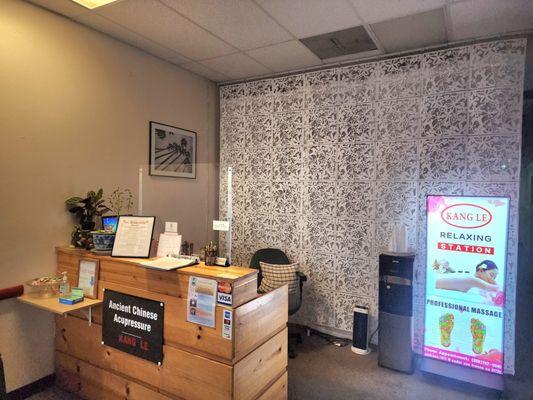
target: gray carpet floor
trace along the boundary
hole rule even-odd
[[[364,356],[354,354],[349,347],[336,347],[318,336],[304,337],[304,344],[296,346],[298,353],[296,358],[289,361],[289,399],[294,400],[301,399],[356,400],[456,400],[499,399],[499,395],[493,391],[485,390],[434,377],[428,377],[418,372],[410,375],[382,368],[377,365],[377,352]]]
[[[339,348],[320,337],[319,336],[304,337],[304,342],[297,346],[297,358],[289,360],[289,399],[294,400],[476,400],[493,400],[500,399],[499,393],[437,377],[424,375],[419,372],[409,375],[382,368],[377,366],[377,352],[363,357],[352,353],[349,346]],[[533,400],[533,382],[514,379],[507,382],[508,390],[502,398],[508,400]],[[56,388],[31,396],[30,400],[77,400],[79,399]]]
[[[27,399],[34,400],[79,400],[79,397],[73,395],[63,391],[60,389],[54,387],[34,395]]]

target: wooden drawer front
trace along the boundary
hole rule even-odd
[[[234,314],[234,323],[235,359],[238,360],[245,356],[276,333],[286,327],[288,319],[288,287],[286,285],[253,300],[235,309]]]
[[[55,355],[56,373],[56,382],[59,387],[85,399],[98,400],[170,400],[173,398],[157,392],[155,388],[151,388],[130,380],[121,376],[89,364],[66,354],[56,351]]]
[[[258,397],[258,400],[287,400],[288,396],[288,374],[286,370],[282,376],[277,379],[263,394]]]
[[[164,360],[161,366],[101,344],[101,325],[95,324],[88,326],[87,321],[72,317],[56,317],[56,349],[61,352],[100,368],[160,389],[161,393],[192,400],[215,399],[230,399],[233,391],[232,383],[233,367],[169,346],[164,346]]]
[[[234,399],[239,400],[251,400],[255,399],[277,380],[287,368],[288,355],[287,354],[287,335],[288,331],[287,328],[280,332],[240,361],[234,367]]]

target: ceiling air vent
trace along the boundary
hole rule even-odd
[[[356,27],[306,38],[299,40],[321,59],[326,59],[354,54],[378,49],[375,44],[363,26]]]

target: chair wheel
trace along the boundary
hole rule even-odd
[[[294,359],[296,356],[296,354],[294,350],[292,349],[291,348],[288,352],[288,354],[289,358]]]

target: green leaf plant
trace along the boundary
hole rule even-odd
[[[103,198],[103,189],[100,188],[97,192],[90,190],[87,194],[85,198],[79,197],[73,197],[69,198],[65,201],[68,211],[76,216],[83,230],[92,230],[95,225],[95,217],[100,216],[110,211]]]

